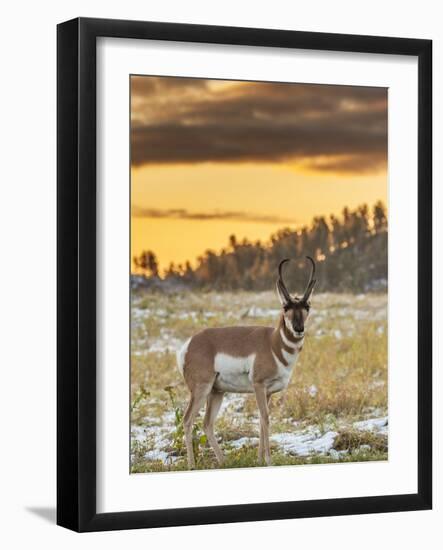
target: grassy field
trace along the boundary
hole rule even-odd
[[[305,464],[376,460],[386,460],[388,455],[387,378],[387,294],[346,295],[342,294],[323,294],[314,296],[303,351],[298,359],[288,390],[271,397],[271,440],[273,465]],[[250,324],[275,325],[279,312],[277,299],[274,292],[252,293],[186,293],[166,296],[161,294],[138,291],[132,293],[131,394],[131,473],[187,470],[181,418],[188,398],[188,391],[176,367],[175,350],[190,336],[204,327]],[[216,425],[216,434],[226,454],[225,468],[257,466],[258,414],[253,395],[226,394]],[[194,445],[198,469],[219,468],[201,430],[202,411],[194,431]]]

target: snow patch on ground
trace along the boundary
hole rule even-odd
[[[220,410],[219,415],[222,416],[227,413],[238,413],[243,412],[246,396],[240,396],[233,394],[228,393],[224,395],[224,396]]]
[[[270,439],[278,448],[280,452],[291,455],[305,457],[317,455],[328,455],[337,460],[349,451],[338,451],[333,448],[335,437],[339,434],[331,429],[323,433],[315,426],[311,426],[300,431],[278,433],[271,435]],[[140,443],[149,442],[150,450],[144,455],[147,460],[161,460],[164,464],[180,459],[167,450],[172,446],[171,435],[175,428],[175,414],[171,410],[160,417],[147,417],[143,420],[149,425],[141,426],[133,426],[131,431],[132,439]],[[381,436],[388,435],[388,416],[378,417],[352,423],[353,428],[362,431],[369,431]],[[244,398],[233,395],[226,395],[220,414],[230,414],[243,411]],[[239,449],[245,446],[258,446],[259,437],[243,437],[225,443],[230,448]],[[258,427],[259,419],[254,417],[250,423]],[[369,450],[369,446],[363,444],[359,450],[363,452]]]
[[[280,433],[271,435],[270,441],[278,446],[279,450],[287,454],[304,457],[319,454],[325,455],[332,449],[337,432],[329,431],[323,434],[318,430],[314,428],[301,433]],[[242,437],[229,443],[229,445],[236,449],[246,446],[257,446],[259,441],[258,437]]]
[[[255,306],[251,306],[250,308],[243,313],[242,317],[258,318],[263,317],[267,317],[276,318],[280,315],[281,309],[276,309],[270,308],[266,309]]]
[[[285,454],[302,457],[319,456],[329,456],[335,460],[339,460],[347,454],[348,450],[334,450],[334,442],[338,432],[330,429],[323,433],[317,426],[310,427],[292,432],[275,433],[270,436],[270,442],[277,447],[279,451]],[[144,455],[147,460],[154,461],[159,460],[166,464],[180,460],[171,449],[172,445],[171,434],[173,433],[175,416],[173,412],[164,414],[160,419],[155,419],[157,424],[160,420],[161,425],[139,426],[132,426],[132,440],[142,443],[149,442],[150,449]],[[388,416],[373,418],[352,423],[353,428],[362,431],[369,431],[381,436],[388,435]],[[260,438],[243,436],[238,439],[225,442],[220,440],[222,447],[237,449],[247,446],[257,447]],[[226,413],[239,406],[243,407],[244,398],[233,396],[229,396],[225,401],[221,412]],[[360,445],[359,452],[365,452],[370,450],[370,445]],[[250,423],[258,425],[258,418],[253,418]]]
[[[163,451],[153,450],[146,452],[144,456],[146,460],[154,461],[159,460],[165,462],[166,462],[169,456],[167,452]]]
[[[329,455],[332,459],[336,460],[340,460],[340,459],[348,454],[348,450],[338,450],[331,448],[329,451]]]
[[[238,449],[245,446],[257,446],[260,440],[256,437],[242,437],[237,440],[231,441],[230,440],[229,445],[236,449]]]
[[[388,435],[388,415],[380,418],[374,418],[356,422],[352,425],[357,430],[374,432],[381,435]]]
[[[300,456],[309,456],[315,454],[327,454],[333,446],[337,432],[329,431],[322,435],[319,430],[313,429],[301,434],[293,433],[282,433],[271,435],[271,441],[277,443],[281,451],[288,454]]]
[[[261,319],[268,324],[275,321],[280,314],[281,309],[272,307],[260,307],[253,304],[244,309],[244,302],[233,294],[229,298],[233,310],[220,309],[220,304],[224,304],[224,298],[220,295],[210,295],[207,299],[207,303],[200,308],[196,303],[195,309],[183,310],[170,310],[160,307],[140,307],[139,301],[135,299],[132,303],[131,317],[134,330],[133,335],[134,342],[141,348],[133,351],[134,355],[144,356],[148,353],[174,353],[182,342],[163,326],[159,337],[148,336],[144,322],[148,319],[155,319],[159,326],[166,325],[172,319],[189,320],[195,323],[200,320],[210,319],[221,315],[225,319],[232,319],[231,324],[239,323],[245,318]],[[338,340],[352,336],[355,330],[354,325],[356,321],[386,321],[387,310],[385,299],[374,296],[367,305],[363,301],[366,295],[344,295],[336,296],[329,294],[321,294],[316,296],[316,300],[308,326],[308,333],[315,337],[331,336]],[[323,322],[333,322],[336,327],[332,330],[323,326]],[[376,332],[379,336],[384,333],[385,327],[381,325],[376,328]]]

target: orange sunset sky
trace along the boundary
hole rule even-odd
[[[383,88],[226,81],[169,77],[131,76],[131,255],[138,255],[144,249],[154,250],[162,269],[173,263],[193,261],[208,248],[217,251],[227,245],[229,235],[235,233],[238,239],[266,240],[281,227],[297,227],[310,222],[314,215],[339,214],[344,206],[354,207],[364,202],[370,205],[380,199],[387,203],[387,90]]]

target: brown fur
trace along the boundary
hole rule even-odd
[[[214,436],[213,427],[224,393],[217,390],[216,384],[215,356],[220,353],[239,358],[255,355],[252,376],[252,383],[256,397],[261,419],[260,433],[259,460],[265,459],[268,465],[270,461],[269,434],[269,401],[273,391],[269,389],[278,376],[278,367],[271,352],[273,352],[283,366],[290,367],[282,352],[294,353],[294,348],[286,345],[281,336],[281,330],[288,341],[295,344],[299,343],[298,351],[301,351],[303,338],[297,338],[288,330],[284,321],[284,314],[292,321],[293,310],[281,315],[277,327],[248,326],[238,327],[211,328],[205,329],[198,333],[190,340],[184,360],[183,376],[192,395],[184,416],[184,424],[189,466],[193,469],[195,465],[192,446],[192,425],[199,410],[206,399],[207,407],[203,426],[209,442],[213,448],[219,462],[223,462],[223,454]]]
[[[277,291],[284,309],[279,319],[277,327],[247,326],[203,329],[190,340],[184,357],[183,368],[183,376],[191,394],[190,400],[184,416],[184,427],[189,467],[194,469],[195,465],[192,442],[192,428],[196,416],[206,400],[207,405],[203,428],[219,462],[223,462],[223,454],[216,440],[213,429],[214,423],[227,387],[232,391],[232,387],[244,391],[250,391],[251,384],[255,394],[260,416],[260,427],[259,460],[265,459],[266,464],[270,464],[269,423],[269,405],[271,394],[286,387],[291,371],[291,367],[284,355],[283,351],[292,355],[294,360],[303,347],[304,330],[304,324],[308,316],[309,301],[313,286],[310,281],[310,293],[305,293],[304,300],[282,295],[281,285],[277,284]],[[246,386],[239,385],[229,386],[216,383],[218,374],[215,368],[217,354],[225,354],[233,358],[246,358],[253,357],[252,376],[249,368],[238,373],[238,381],[247,374],[248,380]],[[293,333],[292,329],[303,334],[299,337]],[[284,342],[281,332],[289,343]],[[276,364],[275,356],[280,366]],[[286,321],[291,328],[289,331]]]

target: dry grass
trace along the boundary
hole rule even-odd
[[[337,450],[350,450],[349,455],[334,459],[329,456],[303,457],[284,455],[277,448],[273,455],[273,464],[294,464],[351,460],[378,460],[387,458],[387,438],[352,430],[352,422],[387,414],[387,344],[386,295],[342,295],[326,294],[315,297],[305,344],[287,391],[273,397],[271,406],[272,432],[285,432],[315,426],[324,432],[329,429],[339,433],[333,447]],[[253,293],[239,292],[235,293],[191,293],[166,297],[158,294],[137,294],[133,296],[132,350],[131,373],[132,423],[134,429],[144,429],[146,436],[133,441],[132,472],[186,469],[183,451],[175,448],[176,459],[172,465],[146,455],[159,442],[150,436],[150,426],[164,427],[165,415],[174,416],[175,410],[182,411],[188,398],[187,390],[176,368],[175,350],[181,342],[203,327],[248,324],[273,325],[279,308],[273,292]],[[216,425],[216,431],[224,443],[243,437],[255,437],[257,433],[257,412],[254,398],[246,395],[225,411]],[[256,449],[230,449],[226,467],[256,466]],[[214,467],[213,455],[202,440],[198,468]],[[173,406],[165,387],[172,386],[175,402]],[[363,454],[357,450],[362,446],[370,446]],[[179,429],[171,419],[171,431]],[[163,450],[170,454],[171,448],[166,445]]]
[[[388,451],[388,446],[387,437],[382,437],[371,432],[358,430],[344,430],[337,435],[334,442],[334,447],[337,451],[344,450],[359,450],[363,446],[369,446],[372,450],[384,453]]]

